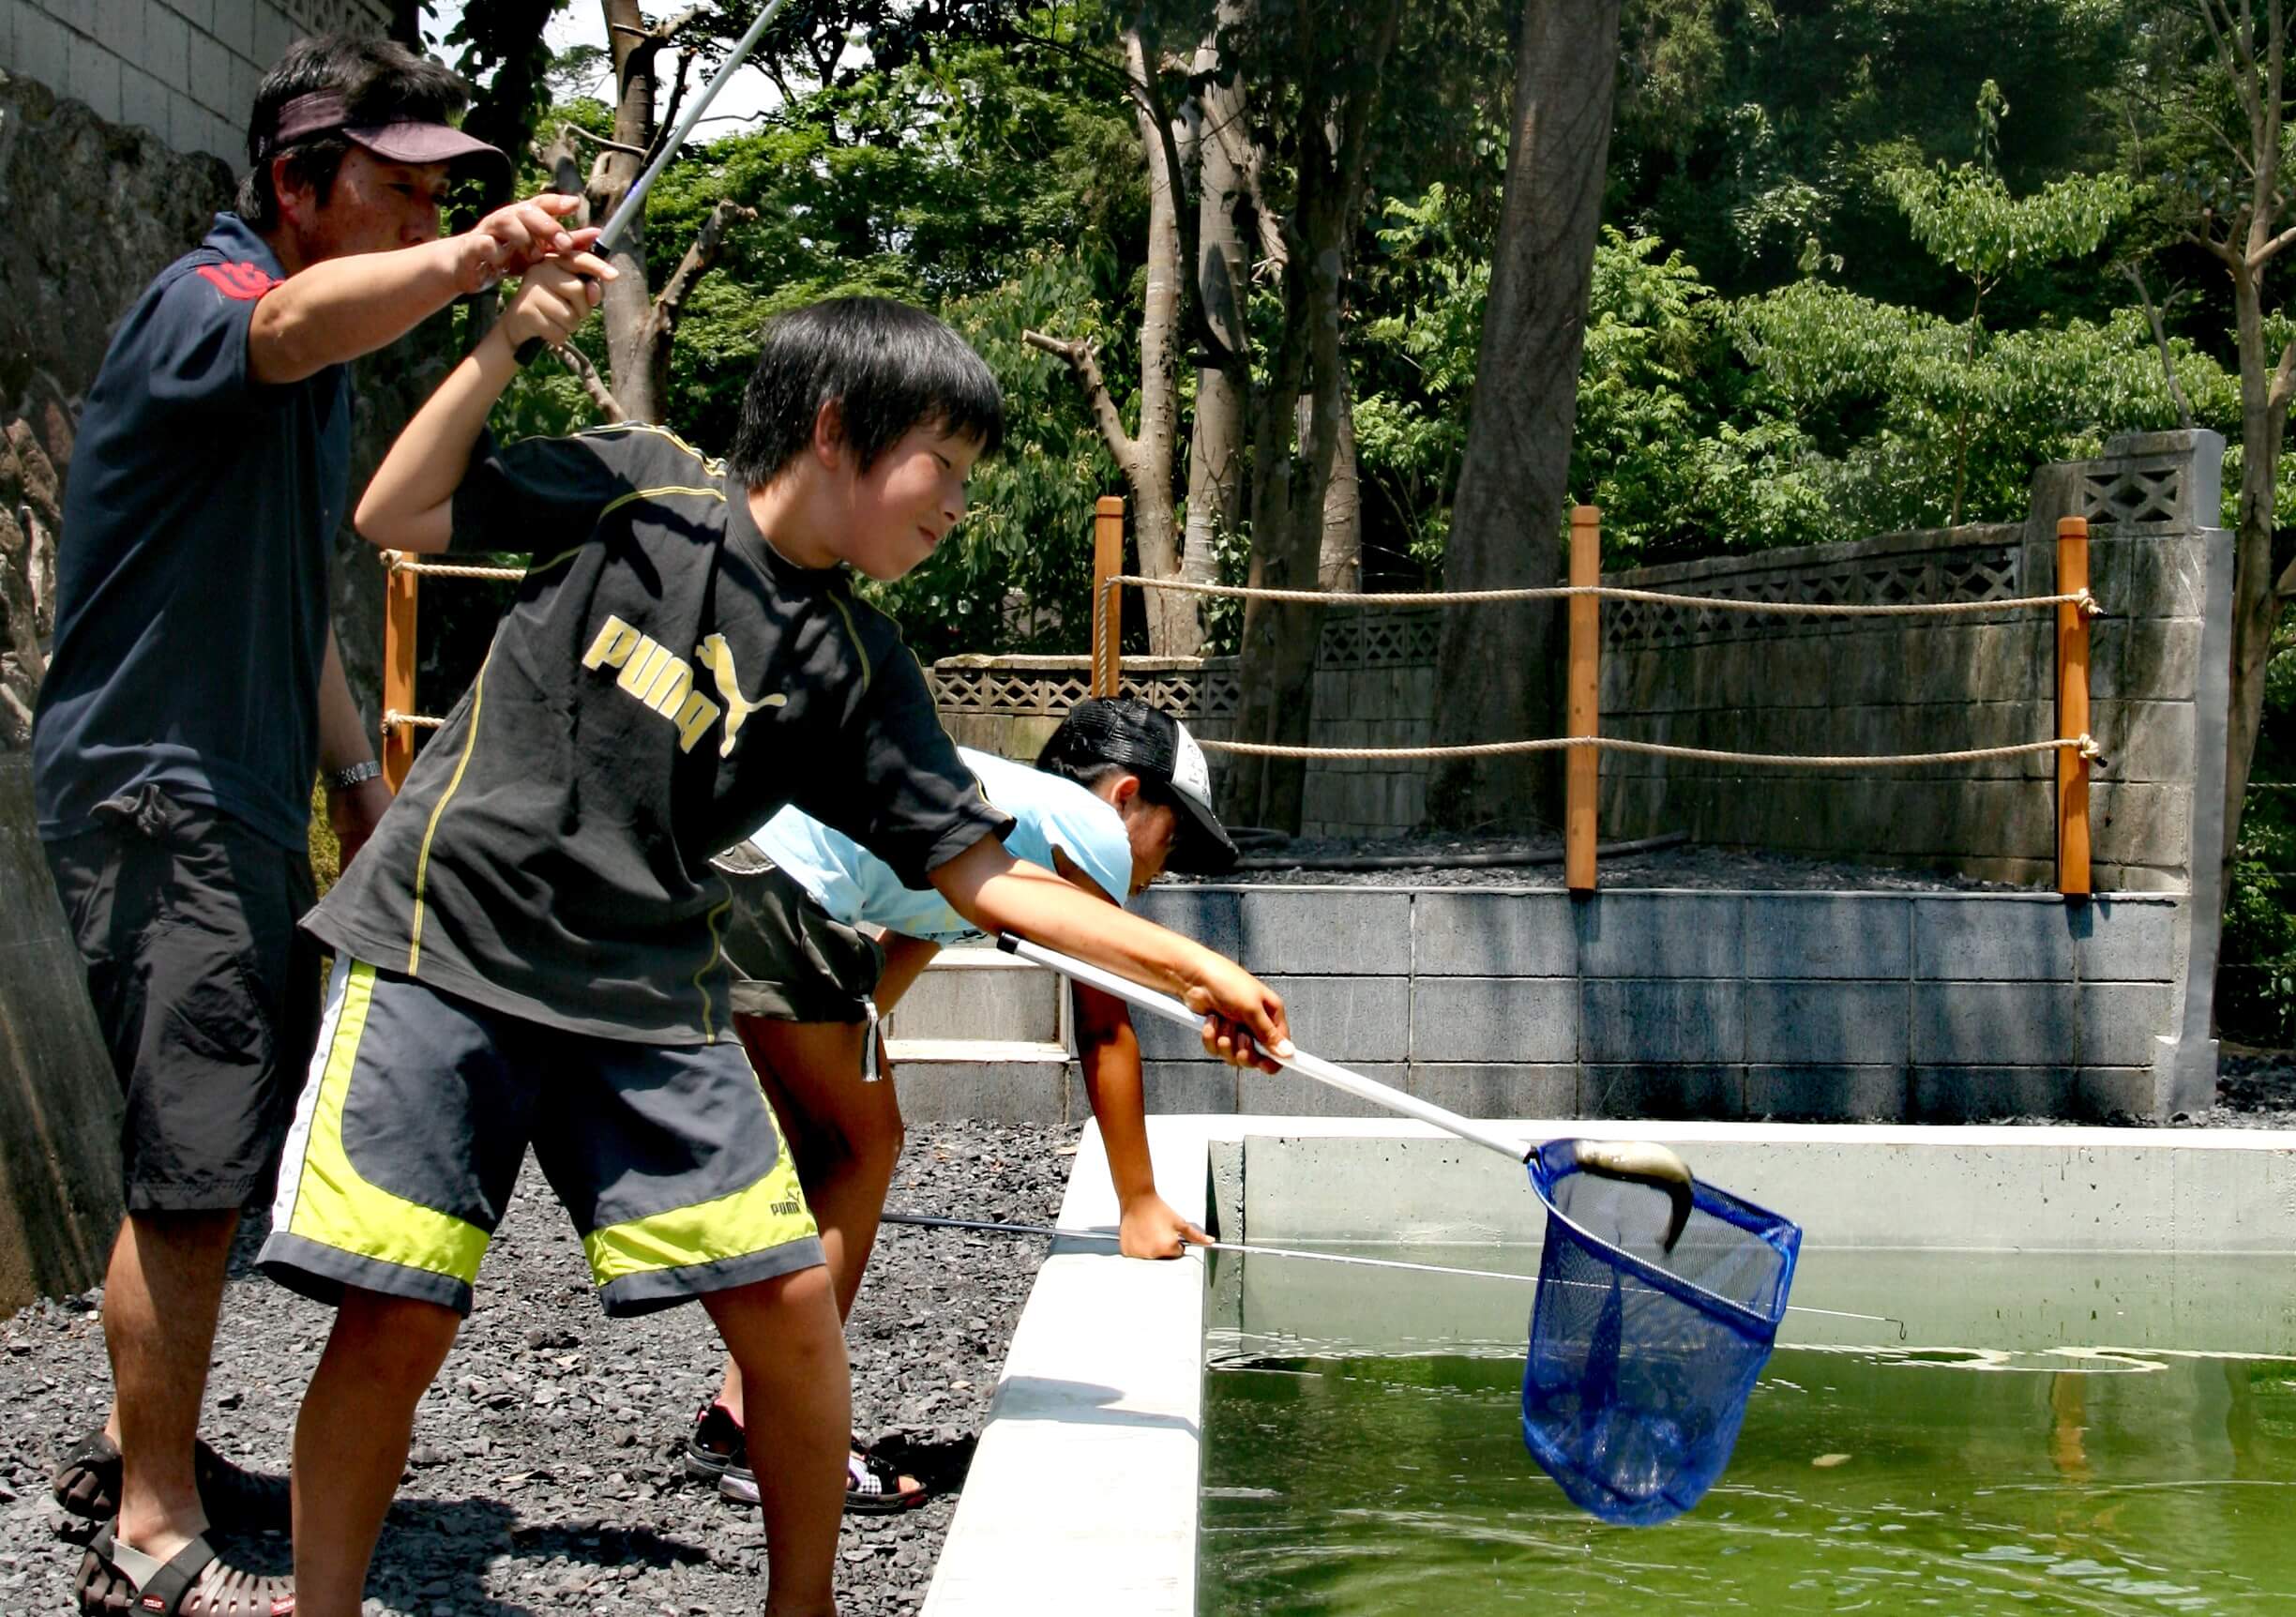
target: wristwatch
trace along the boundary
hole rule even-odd
[[[378,778],[382,773],[381,764],[370,759],[337,770],[326,772],[324,778],[325,786],[331,791],[348,790],[367,780]]]

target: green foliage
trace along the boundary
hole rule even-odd
[[[1403,552],[1427,578],[1438,576],[1448,533],[1449,503],[1465,446],[1467,413],[1489,277],[1489,261],[1468,237],[1460,195],[1438,181],[1417,199],[1389,198],[1374,236],[1381,251],[1367,259],[1360,278],[1377,311],[1359,326],[1357,370],[1364,376],[1353,406],[1358,461],[1367,504],[1382,504],[1403,539]]]
[[[1915,241],[1935,259],[1959,272],[1982,291],[2022,261],[2031,264],[2082,257],[2095,251],[2110,230],[2130,209],[2134,189],[2124,175],[2074,175],[2054,181],[2033,195],[2015,199],[1998,174],[1972,163],[1948,171],[1941,162],[1933,168],[1907,167],[1885,169],[1879,178],[1881,189],[1905,215]]]

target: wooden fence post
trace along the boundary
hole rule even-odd
[[[400,552],[385,551],[381,557],[386,571],[382,677],[382,704],[385,715],[415,713],[416,620],[418,575],[399,564],[407,558]],[[385,779],[394,793],[400,787],[411,766],[415,750],[415,726],[384,718],[382,726],[382,763]]]
[[[2084,897],[2092,891],[2089,804],[2090,759],[2069,747],[2057,751],[2057,857],[2060,894]],[[2056,645],[2058,735],[2071,741],[2087,733],[2090,725],[2089,615],[2084,603],[2062,603],[2057,607]],[[2088,521],[2082,517],[2060,518],[2057,530],[2057,595],[2085,592],[2089,582]]]
[[[1120,694],[1122,618],[1120,589],[1107,582],[1123,572],[1125,499],[1118,496],[1101,496],[1095,506],[1093,584],[1091,695],[1110,698]]]
[[[1572,892],[1592,893],[1597,885],[1596,850],[1599,752],[1594,746],[1578,746],[1566,751],[1565,854],[1566,884]],[[1597,735],[1599,721],[1600,621],[1598,598],[1588,595],[1568,597],[1567,734],[1574,738]],[[1573,587],[1593,587],[1600,584],[1600,507],[1576,505],[1570,514],[1569,583]]]

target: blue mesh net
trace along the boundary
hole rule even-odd
[[[1661,1187],[1595,1175],[1576,1166],[1576,1140],[1548,1141],[1529,1161],[1532,1179],[1548,1212],[1522,1397],[1522,1434],[1532,1455],[1578,1505],[1607,1521],[1636,1526],[1664,1521],[1692,1507],[1720,1474],[1734,1445],[1748,1396],[1773,1345],[1790,1285],[1801,1232],[1789,1220],[1699,1182],[1688,1221],[1671,1253],[1663,1250],[1670,1201]]]

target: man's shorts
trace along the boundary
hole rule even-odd
[[[358,961],[337,965],[311,1075],[297,1104],[261,1264],[274,1279],[329,1303],[348,1285],[469,1311],[480,1259],[506,1207],[528,1144],[581,1237],[608,1315],[635,1315],[821,1263],[823,1253],[796,1176],[740,1044],[662,1046],[582,1036],[466,1001]]]
[[[722,950],[735,971],[731,1003],[737,1013],[796,1022],[866,1022],[872,1019],[871,999],[884,966],[884,951],[875,939],[830,915],[799,884],[747,843],[719,856],[716,866],[728,877],[734,899],[719,932]]]
[[[124,1199],[130,1213],[236,1210],[267,1197],[299,1078],[310,1061],[319,1011],[319,954],[295,923],[315,899],[307,852],[280,847],[226,814],[179,802],[154,785],[100,805],[98,828],[44,846],[81,956],[98,1024],[125,1097],[122,1141]]]

